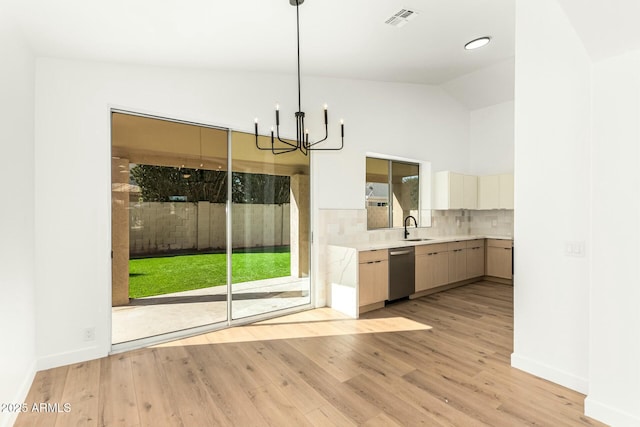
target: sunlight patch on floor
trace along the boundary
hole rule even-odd
[[[387,317],[375,319],[351,319],[331,309],[316,309],[249,325],[234,327],[180,340],[162,344],[155,347],[164,347],[229,343],[318,337],[344,335],[378,333],[424,330],[432,329],[427,325],[402,317]]]

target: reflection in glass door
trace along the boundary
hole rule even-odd
[[[255,135],[232,131],[231,159],[232,167],[232,219],[232,319],[238,319],[310,304],[309,256],[310,240],[309,158],[298,152],[277,155],[255,149]]]

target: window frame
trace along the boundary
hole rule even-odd
[[[391,182],[392,178],[392,162],[396,162],[415,165],[418,166],[419,189],[418,206],[419,218],[417,218],[419,227],[431,227],[431,185],[432,181],[431,170],[431,163],[428,161],[406,158],[385,154],[371,152],[367,152],[365,156],[365,186],[367,181],[367,158],[389,161],[388,178],[389,205],[387,227],[377,228],[369,228],[367,223],[367,231],[380,230],[385,230],[401,228],[393,226],[392,188]],[[364,204],[368,214],[368,207],[366,195],[362,195],[365,196]]]

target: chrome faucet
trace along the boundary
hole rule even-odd
[[[408,230],[407,229],[407,220],[412,219],[413,219],[416,228],[418,227],[416,218],[410,215],[404,219],[404,238],[406,239],[409,235],[410,234]]]

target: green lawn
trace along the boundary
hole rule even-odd
[[[137,298],[222,285],[226,285],[226,254],[201,254],[197,255],[182,255],[137,259],[130,260],[129,287],[130,298]],[[232,283],[237,283],[290,275],[290,256],[289,247],[284,248],[262,248],[250,250],[234,251],[232,258]]]

